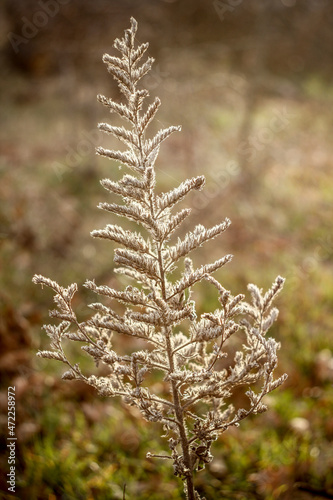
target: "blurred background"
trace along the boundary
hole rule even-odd
[[[209,499],[296,499],[333,498],[333,318],[332,177],[333,31],[333,3],[328,0],[53,0],[2,0],[0,7],[1,122],[0,135],[0,321],[1,421],[4,431],[1,438],[1,498],[58,499],[122,499],[126,483],[126,499],[182,499],[182,487],[173,476],[168,463],[144,459],[147,451],[166,449],[158,427],[149,426],[131,409],[116,401],[104,400],[82,384],[62,381],[63,366],[35,358],[38,348],[47,348],[48,341],[40,326],[48,320],[47,310],[52,307],[52,295],[30,283],[35,272],[50,277],[65,286],[76,281],[80,288],[75,305],[79,318],[84,318],[91,297],[81,286],[87,278],[117,286],[112,272],[113,245],[92,239],[88,233],[114,220],[96,209],[97,202],[109,200],[98,179],[119,176],[118,166],[94,155],[96,145],[113,145],[95,129],[98,121],[116,122],[96,100],[97,92],[118,99],[118,90],[100,59],[105,51],[114,54],[113,39],[122,36],[132,15],[139,21],[138,42],[150,41],[149,54],[156,59],[153,71],[142,81],[152,96],[159,95],[163,103],[151,130],[180,123],[182,131],[163,144],[157,165],[159,190],[171,189],[189,176],[205,174],[206,188],[186,202],[194,209],[184,231],[198,223],[212,226],[228,216],[233,224],[224,235],[192,256],[197,265],[233,252],[233,262],[215,275],[234,294],[244,292],[249,281],[267,289],[279,273],[288,280],[277,302],[281,314],[271,334],[281,342],[279,373],[288,372],[288,381],[267,399],[270,410],[221,436],[212,449],[216,459],[196,477],[198,490]],[[16,387],[16,494],[7,493],[7,386]],[[215,291],[207,287],[196,291],[198,313],[216,308]]]

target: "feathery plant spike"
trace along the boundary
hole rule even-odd
[[[129,279],[131,283],[122,291],[88,280],[84,286],[102,299],[89,305],[94,312],[90,319],[80,323],[73,309],[72,301],[77,288],[75,283],[66,288],[43,276],[34,275],[33,282],[54,290],[56,308],[50,315],[61,320],[59,325],[46,325],[45,330],[51,341],[50,350],[38,352],[39,356],[60,361],[67,365],[64,380],[81,380],[94,387],[101,395],[122,397],[125,402],[138,408],[147,421],[161,424],[168,439],[169,453],[148,453],[149,457],[167,458],[173,462],[174,474],[183,480],[187,500],[201,499],[194,485],[194,472],[201,469],[212,460],[211,445],[218,435],[232,426],[237,426],[247,415],[265,412],[264,396],[283,383],[287,375],[274,379],[279,343],[265,336],[279,312],[270,305],[283,286],[284,278],[278,277],[265,295],[255,284],[248,285],[252,301],[247,303],[243,294],[233,296],[212,274],[230,261],[232,256],[228,255],[196,269],[189,255],[199,247],[222,234],[230,225],[229,219],[208,229],[199,224],[181,239],[174,240],[174,234],[191,212],[186,208],[175,210],[176,205],[192,191],[202,189],[205,182],[203,175],[189,179],[167,192],[157,193],[154,167],[161,143],[181,128],[173,126],[159,131],[151,138],[147,137],[148,129],[160,106],[159,98],[147,105],[148,91],[138,87],[142,78],[152,68],[153,58],[143,59],[148,47],[147,43],[135,46],[137,23],[133,18],[122,39],[116,39],[114,45],[121,56],[104,55],[103,60],[122,92],[124,102],[118,103],[99,94],[98,101],[127,122],[127,126],[116,127],[105,123],[98,124],[100,130],[114,136],[128,149],[118,151],[97,147],[97,153],[120,163],[131,170],[118,181],[103,179],[100,184],[109,192],[122,198],[123,204],[104,202],[98,206],[109,213],[123,217],[139,225],[143,231],[135,232],[112,223],[91,233],[93,237],[111,240],[122,247],[114,250],[115,271]],[[220,308],[197,316],[191,288],[203,279],[215,287],[219,296]],[[98,365],[104,365],[103,375],[85,375],[66,353],[62,341],[67,339],[82,343],[82,349]],[[141,340],[140,349],[125,355],[117,354],[112,347],[112,334],[129,336]],[[241,329],[245,334],[245,342],[229,362],[228,368],[221,368],[220,360],[228,357],[227,341]],[[162,372],[169,392],[154,395],[148,387],[152,371]],[[248,398],[247,408],[235,408],[231,402],[234,391],[241,387]],[[182,259],[180,279],[175,283],[171,281],[171,274]],[[114,311],[114,302],[121,305]]]

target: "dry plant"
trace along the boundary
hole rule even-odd
[[[171,238],[190,212],[186,207],[174,213],[173,209],[191,190],[201,190],[205,181],[203,176],[186,180],[172,190],[157,194],[155,187],[155,163],[162,142],[181,127],[174,126],[161,130],[150,140],[145,134],[160,105],[158,97],[144,109],[143,105],[149,91],[137,88],[139,81],[152,67],[153,59],[141,60],[148,47],[147,42],[135,47],[137,23],[132,17],[130,29],[125,31],[124,38],[115,40],[114,45],[122,57],[104,55],[103,59],[125,98],[125,103],[118,103],[99,94],[98,100],[129,123],[128,128],[101,123],[98,129],[114,136],[128,147],[125,151],[110,150],[99,147],[97,153],[130,168],[134,175],[125,174],[118,182],[106,178],[100,182],[106,190],[121,197],[124,203],[100,203],[99,208],[137,223],[143,230],[137,233],[114,224],[92,232],[93,237],[114,241],[122,247],[114,250],[115,271],[135,282],[121,291],[86,280],[85,287],[107,300],[88,305],[94,312],[90,319],[80,322],[72,308],[72,301],[78,285],[73,284],[65,288],[44,276],[34,275],[33,282],[53,288],[57,309],[50,311],[50,316],[61,320],[60,324],[43,326],[51,340],[51,350],[37,352],[40,357],[62,361],[68,368],[62,379],[81,380],[93,387],[103,396],[120,396],[127,404],[136,406],[147,421],[161,423],[168,441],[170,453],[148,453],[146,456],[172,460],[175,475],[182,479],[187,499],[199,500],[200,496],[194,486],[194,472],[212,461],[211,446],[220,434],[249,416],[267,410],[262,398],[283,383],[287,375],[274,379],[279,343],[265,336],[278,314],[277,308],[271,308],[272,301],[282,288],[284,279],[278,276],[270,290],[264,293],[255,285],[249,285],[251,302],[247,303],[243,294],[233,296],[211,275],[232,260],[229,255],[195,269],[189,254],[203,244],[223,233],[231,225],[228,219],[208,229],[199,224],[182,239],[172,242]],[[197,316],[191,287],[205,279],[216,289],[219,296],[220,309]],[[82,349],[99,365],[104,366],[104,371],[94,375],[83,374],[78,363],[73,363],[66,354],[62,343],[69,340],[83,344]],[[120,354],[113,350],[112,333],[124,335],[137,340],[138,349],[129,354]],[[245,343],[233,356],[226,351],[226,342],[239,331],[243,331]],[[245,408],[233,408],[233,393],[241,387],[245,387],[248,403]],[[151,375],[161,376],[169,392],[154,394]],[[185,259],[177,281],[171,277],[181,259]],[[111,307],[112,299],[122,304],[122,315]]]

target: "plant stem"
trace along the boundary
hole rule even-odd
[[[171,384],[173,400],[178,425],[179,429],[179,433],[181,444],[183,454],[184,464],[188,472],[186,476],[187,490],[187,500],[195,500],[195,493],[193,479],[193,471],[191,463],[191,459],[189,451],[189,444],[187,436],[186,427],[184,419],[183,410],[181,404],[178,390],[176,381],[171,380]],[[170,372],[173,373],[175,368],[172,349],[170,336],[171,334],[171,328],[166,329],[166,337],[167,351],[169,360],[170,368]]]
[[[184,464],[188,472],[186,474],[187,492],[186,490],[187,500],[195,500],[195,494],[193,478],[193,471],[189,449],[189,442],[187,436],[186,425],[184,419],[184,411],[183,411],[177,386],[177,382],[175,380],[171,380],[172,395],[176,416],[178,426]],[[158,265],[159,265],[160,278],[161,294],[164,301],[167,302],[165,276],[165,270],[162,253],[163,241],[156,241]],[[175,364],[173,347],[171,342],[172,328],[170,327],[165,327],[165,334],[170,373],[175,372]],[[149,198],[149,204],[152,219],[158,220],[155,214],[153,198],[154,196],[152,189],[150,189]]]

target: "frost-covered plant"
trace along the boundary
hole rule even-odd
[[[128,128],[101,123],[99,129],[114,136],[126,145],[127,150],[119,151],[97,148],[98,154],[119,162],[130,169],[134,175],[125,174],[118,182],[106,178],[100,182],[106,190],[121,197],[124,203],[100,203],[101,209],[135,222],[143,229],[136,233],[113,223],[92,232],[92,236],[113,241],[120,245],[114,252],[115,271],[129,278],[133,283],[121,291],[88,280],[84,286],[106,300],[88,305],[94,312],[90,319],[80,322],[72,308],[72,300],[78,285],[73,284],[66,288],[51,280],[39,275],[34,276],[33,281],[54,289],[57,309],[50,311],[50,315],[61,320],[60,325],[44,325],[45,330],[51,339],[51,350],[37,352],[39,356],[64,362],[69,368],[62,376],[67,380],[81,380],[94,387],[104,396],[121,396],[125,402],[138,407],[146,421],[162,423],[170,450],[169,454],[148,453],[147,457],[171,458],[175,475],[183,479],[187,499],[200,499],[199,493],[195,491],[193,473],[212,460],[211,447],[214,440],[231,426],[237,426],[246,416],[266,411],[263,397],[281,384],[287,375],[274,379],[273,372],[277,365],[278,342],[264,336],[277,317],[278,310],[271,307],[272,301],[282,288],[284,279],[279,276],[265,295],[257,286],[250,284],[251,303],[246,303],[244,294],[233,296],[211,275],[230,261],[233,256],[229,255],[195,269],[189,254],[204,243],[223,233],[231,225],[228,219],[208,229],[200,224],[182,238],[171,242],[173,235],[190,213],[187,207],[173,213],[174,208],[191,190],[201,190],[205,181],[203,176],[186,180],[169,192],[156,193],[154,165],[162,142],[181,127],[174,126],[161,130],[150,140],[145,134],[160,105],[158,97],[143,110],[148,91],[138,88],[139,81],[152,67],[153,59],[141,60],[148,47],[147,43],[135,46],[136,22],[132,17],[130,29],[126,30],[123,39],[116,39],[114,45],[122,57],[104,55],[103,59],[125,98],[124,104],[99,95],[99,101],[129,123]],[[206,279],[219,293],[220,309],[197,316],[191,290],[194,284]],[[83,343],[82,349],[97,363],[104,366],[103,376],[83,374],[78,364],[73,364],[64,351],[63,342],[68,340]],[[119,354],[113,350],[112,339],[113,333],[136,339],[138,348],[130,354]],[[244,332],[245,344],[228,360],[226,342],[240,330]],[[151,373],[162,374],[167,393],[156,394],[150,389]],[[248,403],[245,408],[234,408],[232,395],[239,387],[245,387]],[[170,278],[182,258],[183,264],[178,282]],[[113,299],[122,304],[122,313],[111,308]]]

